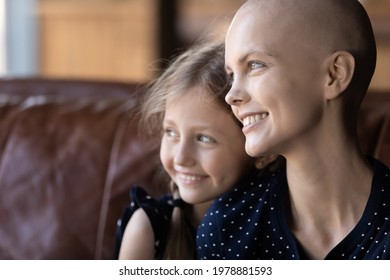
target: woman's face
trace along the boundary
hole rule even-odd
[[[261,9],[253,3],[240,11],[234,19],[226,37],[226,44],[225,59],[227,72],[233,78],[232,87],[225,100],[231,105],[235,115],[244,125],[243,131],[246,137],[246,150],[250,156],[258,156],[270,154],[279,154],[286,155],[296,152],[301,147],[305,149],[318,139],[318,128],[323,119],[323,109],[326,103],[321,91],[325,83],[326,70],[320,59],[320,46],[313,52],[314,47],[304,40],[306,33],[291,27],[287,16],[282,22],[277,15]],[[321,49],[321,55],[326,52]]]
[[[197,88],[191,88],[180,98],[167,103],[163,124],[164,132],[161,144],[160,157],[164,167],[178,187],[182,199],[188,203],[193,204],[202,203],[214,199],[228,190],[253,166],[254,160],[247,155],[244,148],[245,139],[240,127],[231,115],[214,101],[209,99],[208,94]]]

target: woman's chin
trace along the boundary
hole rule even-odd
[[[264,155],[268,153],[267,152],[259,146],[257,142],[255,143],[251,143],[247,141],[245,144],[245,150],[248,155],[252,157],[259,157]]]

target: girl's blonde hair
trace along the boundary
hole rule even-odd
[[[162,125],[166,108],[167,100],[171,102],[189,92],[188,90],[196,87],[201,89],[205,93],[209,93],[211,99],[216,101],[222,109],[229,113],[236,122],[241,126],[232,113],[229,106],[224,99],[229,89],[229,85],[224,66],[224,44],[212,42],[208,43],[203,42],[190,48],[177,56],[163,73],[155,80],[150,84],[140,107],[140,128],[142,132],[155,139],[161,139],[163,133],[163,129]],[[192,205],[186,205],[183,207],[174,207],[172,215],[170,231],[167,237],[167,241],[162,259],[194,259],[196,256],[195,249],[194,230],[190,225],[184,213]],[[177,188],[172,181],[170,190],[175,199],[181,198]],[[164,175],[159,179],[166,184],[170,179],[166,172],[159,173]]]
[[[221,106],[234,117],[229,106],[225,101],[225,96],[229,90],[229,86],[226,73],[224,69],[224,43],[201,43],[193,46],[174,58],[171,63],[163,73],[155,80],[151,82],[141,105],[141,118],[140,120],[141,130],[151,136],[162,136],[162,124],[167,100],[173,100],[182,96],[190,89],[194,87],[200,88],[206,93],[210,93],[210,98],[216,99]]]

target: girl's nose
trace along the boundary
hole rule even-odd
[[[179,166],[186,166],[186,167],[194,165],[195,161],[194,153],[192,145],[183,141],[184,142],[180,142],[180,143],[175,151],[174,159],[174,163]]]

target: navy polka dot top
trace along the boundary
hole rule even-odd
[[[307,257],[292,233],[289,229],[284,208],[288,192],[287,182],[285,169],[283,168],[274,172],[260,176],[253,176],[249,180],[238,185],[229,192],[216,199],[208,210],[197,230],[196,242],[198,259],[277,259],[281,260],[306,259]],[[370,158],[374,168],[374,175],[371,193],[362,217],[353,230],[336,246],[329,252],[325,259],[390,259],[390,171],[387,167],[377,160]]]
[[[151,223],[155,240],[155,259],[161,259],[163,255],[171,222],[172,211],[175,206],[183,206],[184,202],[179,199],[173,199],[171,194],[164,195],[156,199],[150,196],[145,190],[138,186],[135,186],[131,188],[130,194],[132,201],[124,210],[120,219],[118,219],[116,230],[116,241],[115,258],[118,258],[123,235],[127,224],[133,214],[137,209],[142,208],[148,217]]]

